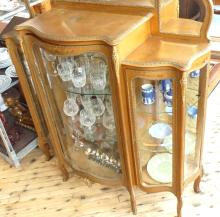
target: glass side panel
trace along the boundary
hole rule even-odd
[[[18,49],[20,64],[22,65],[23,69],[24,72],[27,79],[28,84],[31,92],[32,97],[34,98],[34,102],[33,103],[38,114],[41,122],[41,126],[39,126],[43,129],[44,135],[47,135],[48,133],[48,129],[47,129],[45,121],[42,110],[37,94],[36,89],[33,82],[29,67],[26,60],[24,55],[22,51],[19,49]]]
[[[141,78],[136,78],[132,80],[131,98],[132,100],[132,111],[134,124],[133,128],[134,140],[136,144],[137,152],[139,163],[138,168],[140,177],[143,182],[148,185],[160,185],[165,184],[171,185],[172,181],[172,152],[173,142],[172,135],[173,123],[172,110],[173,98],[172,96],[173,80],[168,79],[164,80],[149,80]]]
[[[90,52],[75,56],[55,56],[41,49],[41,55],[43,58],[43,64],[45,69],[44,86],[47,93],[48,100],[56,113],[55,117],[60,138],[63,146],[63,150],[67,161],[73,168],[86,173],[100,179],[109,179],[112,181],[119,181],[121,172],[120,159],[117,145],[118,145],[111,93],[111,89],[109,85],[109,69],[106,57],[100,53]]]
[[[200,106],[200,104],[203,99],[201,97],[200,99],[202,87],[200,91],[200,79],[204,79],[205,73],[201,73],[200,70],[197,70],[190,73],[189,73],[187,81],[186,98],[186,116],[185,121],[186,119],[185,140],[185,179],[186,179],[193,175],[197,172],[199,168],[200,156],[200,138],[201,136],[199,132],[199,128],[202,123],[199,123],[198,115],[200,109],[204,109]]]

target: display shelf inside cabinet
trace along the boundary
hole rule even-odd
[[[202,175],[202,166],[201,157],[204,131],[207,90],[208,63],[210,56],[209,41],[206,35],[211,17],[211,3],[207,0],[202,0],[206,13],[203,22],[196,23],[191,20],[181,20],[178,15],[178,1],[122,1],[91,1],[60,1],[53,2],[51,10],[18,26],[16,30],[20,36],[25,55],[31,70],[31,74],[45,117],[52,141],[63,166],[70,165],[77,174],[103,184],[113,185],[117,184],[126,186],[130,194],[132,210],[136,212],[135,186],[149,193],[164,191],[172,192],[177,198],[178,202],[177,209],[178,217],[181,217],[183,187],[190,182],[194,182],[194,191],[199,192],[199,185]],[[175,19],[174,25],[166,25]]]

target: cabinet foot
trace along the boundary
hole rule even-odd
[[[64,182],[68,180],[69,178],[69,174],[66,168],[64,167],[66,166],[60,166],[60,169],[62,173],[63,179]]]
[[[44,139],[40,139],[39,137],[39,140],[38,145],[41,150],[45,155],[46,156],[46,160],[49,161],[52,157],[52,156],[49,150],[49,146],[48,143],[46,143]]]
[[[177,198],[177,217],[182,217],[182,210],[183,202],[182,197],[178,197],[180,198]]]
[[[196,193],[200,193],[201,191],[200,187],[200,183],[204,173],[203,169],[202,167],[201,173],[194,182],[193,189],[194,187],[194,192]]]
[[[137,209],[136,202],[135,193],[133,188],[131,188],[130,190],[129,188],[130,198],[131,206],[133,214],[136,215],[137,213]]]

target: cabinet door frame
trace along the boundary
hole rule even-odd
[[[98,178],[84,172],[80,171],[74,171],[80,175],[99,183],[103,184],[112,185],[121,185],[123,182],[126,186],[126,174],[124,163],[123,151],[122,146],[123,141],[119,131],[120,122],[120,114],[119,109],[117,106],[117,95],[119,94],[117,90],[117,79],[116,74],[114,71],[114,65],[112,59],[112,51],[110,47],[102,43],[92,44],[88,42],[88,45],[85,45],[85,42],[81,43],[80,42],[76,43],[74,41],[73,45],[57,45],[57,43],[49,42],[41,40],[34,36],[25,33],[22,37],[22,41],[26,57],[27,57],[29,66],[31,68],[33,79],[36,85],[40,100],[46,117],[46,121],[51,133],[52,140],[55,150],[57,156],[62,166],[66,166],[64,155],[62,149],[62,145],[61,139],[58,132],[59,127],[54,119],[54,115],[58,111],[54,111],[53,106],[49,107],[50,105],[45,101],[46,97],[43,88],[42,90],[42,85],[37,76],[38,70],[34,61],[35,55],[34,57],[33,51],[34,45],[38,48],[42,48],[51,53],[51,54],[65,56],[72,55],[70,56],[78,55],[89,52],[96,52],[100,53],[104,55],[108,61],[109,71],[109,82],[111,87],[113,108],[115,116],[115,122],[117,131],[118,143],[118,147],[120,154],[122,173],[120,182],[115,182],[103,179]],[[39,66],[42,71],[42,62]],[[45,77],[43,82],[46,81]]]
[[[180,77],[179,70],[171,67],[152,67],[148,68],[144,67],[137,67],[123,66],[123,74],[125,79],[126,89],[127,103],[129,108],[128,117],[129,115],[130,125],[131,145],[132,153],[134,161],[135,168],[136,184],[138,187],[144,191],[151,193],[165,191],[169,191],[175,194],[176,190],[176,183],[180,183],[177,177],[176,171],[181,169],[181,159],[177,157],[179,155],[178,152],[181,152],[179,145],[173,145],[172,176],[172,181],[171,185],[162,184],[157,186],[153,186],[147,185],[141,177],[140,164],[138,153],[138,149],[137,145],[135,141],[134,118],[132,104],[132,94],[131,85],[132,81],[136,78],[141,78],[150,80],[154,80],[173,79],[173,118],[172,122],[173,128],[172,130],[173,134],[173,144],[178,144],[177,131],[178,131],[177,126],[178,116],[177,118],[178,100],[178,90],[178,84]]]

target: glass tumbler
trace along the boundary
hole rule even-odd
[[[65,115],[66,115],[73,118],[71,119],[75,119],[74,118],[78,112],[79,111],[79,107],[76,102],[75,98],[70,98],[64,101],[64,103],[63,110]]]
[[[70,62],[64,61],[66,62],[62,62],[57,65],[57,70],[58,74],[60,77],[64,82],[67,81],[71,80],[72,76],[73,66]]]

